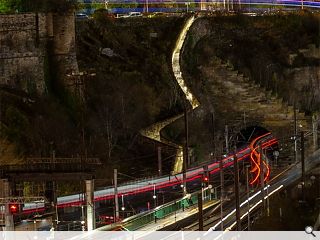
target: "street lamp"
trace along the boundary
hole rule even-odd
[[[189,12],[189,8],[190,2],[185,2],[187,14]]]
[[[124,203],[124,195],[122,193],[121,197],[122,201],[122,207],[121,208],[123,212],[125,210]]]
[[[148,0],[146,0],[146,13],[150,12],[149,11],[149,4]]]
[[[154,204],[154,208],[158,207],[156,205],[156,201],[157,195],[156,197],[156,192],[155,183],[153,186],[153,194]]]
[[[123,219],[124,217],[124,213],[125,209],[124,202],[124,195],[123,194],[121,195],[122,205],[121,209],[123,212]]]

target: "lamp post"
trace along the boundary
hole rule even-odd
[[[149,11],[149,10],[148,7],[149,9],[149,4],[148,0],[146,0],[146,13],[150,12]]]
[[[186,8],[186,12],[188,13],[189,12],[189,8],[190,2],[185,2]]]
[[[157,199],[156,192],[155,183],[153,186],[153,194],[154,204],[154,208],[156,208],[157,207],[156,202],[156,197]]]
[[[124,202],[124,196],[122,193],[121,197],[121,201],[122,205],[121,209],[123,213],[122,215],[124,220],[124,213],[125,209]]]
[[[121,195],[122,205],[121,210],[124,211],[125,210],[124,201],[124,195],[123,194]]]
[[[85,231],[85,222],[84,209],[84,205],[81,205],[81,230],[84,231]]]

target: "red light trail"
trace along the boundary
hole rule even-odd
[[[254,139],[250,144],[249,146],[251,150],[250,157],[252,167],[253,168],[249,171],[255,174],[255,175],[251,181],[250,182],[251,185],[256,184],[254,183],[258,182],[259,177],[262,173],[261,166],[261,160],[266,169],[266,173],[264,170],[263,172],[265,173],[264,177],[264,181],[265,181],[269,178],[270,174],[270,168],[268,164],[262,159],[262,153],[257,151],[257,150],[261,145],[261,150],[267,147],[277,143],[276,139],[269,140],[271,141],[264,143],[260,144],[262,145],[256,144],[260,139],[267,136],[272,134],[271,133],[267,133]]]
[[[260,144],[256,145],[259,140],[262,149],[265,149],[279,142],[274,138],[269,139],[265,139],[265,137],[272,137],[271,133],[267,133],[254,139],[248,147],[237,152],[238,161],[244,160],[249,157],[253,166],[251,171],[256,174],[254,178],[249,184],[253,184],[257,181],[261,171],[259,166],[261,159],[260,154],[256,151]],[[124,190],[127,192],[119,192],[119,194],[126,196],[138,194],[143,193],[157,189],[161,189],[169,187],[175,186],[182,183],[182,176],[180,180],[179,177],[174,180],[166,180],[145,186],[129,190],[130,189]],[[197,179],[201,179],[203,175],[203,168],[201,167],[196,169],[190,169],[187,173],[187,182],[193,181]],[[67,201],[58,203],[58,208],[70,207],[73,206],[81,206],[85,202],[80,199],[75,201]],[[212,174],[216,173],[220,171],[219,164],[220,163],[216,162],[208,165],[209,173]],[[94,201],[109,200],[114,199],[114,193],[108,193],[102,196],[95,196]],[[233,154],[221,160],[223,161],[223,169],[233,165]],[[28,209],[24,210],[23,213],[29,213],[38,211],[42,211],[45,209],[41,206]],[[268,165],[264,162],[264,164],[267,170],[265,177],[265,181],[270,175],[270,169]]]

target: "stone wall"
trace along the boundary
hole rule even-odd
[[[65,86],[72,85],[68,83],[67,73],[78,73],[78,68],[75,50],[75,21],[73,13],[63,14],[43,14],[27,13],[24,14],[0,15],[0,86],[4,85],[23,90],[30,93],[44,93],[46,89],[45,81],[46,71],[51,66],[47,66],[49,57],[54,60],[58,79],[63,82]],[[48,41],[52,41],[53,50],[48,49]]]
[[[28,92],[34,92],[43,93],[45,89],[44,76],[44,61],[46,53],[46,43],[47,29],[46,16],[42,14],[31,14],[0,15],[0,85],[5,85],[24,90]]]
[[[55,63],[58,68],[58,76],[64,83],[64,85],[72,88],[73,82],[71,82],[71,78],[67,76],[72,74],[76,75],[79,73],[76,55],[75,44],[75,21],[73,13],[66,13],[62,15],[60,14],[53,14],[52,20],[53,26],[53,47],[54,47],[53,51]]]

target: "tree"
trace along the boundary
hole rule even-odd
[[[64,12],[68,11],[77,7],[77,0],[23,0],[0,0],[0,12],[2,13],[13,12],[51,12],[51,11],[56,12]]]
[[[5,13],[10,11],[10,6],[9,8],[8,1],[6,0],[0,0],[0,13]]]

